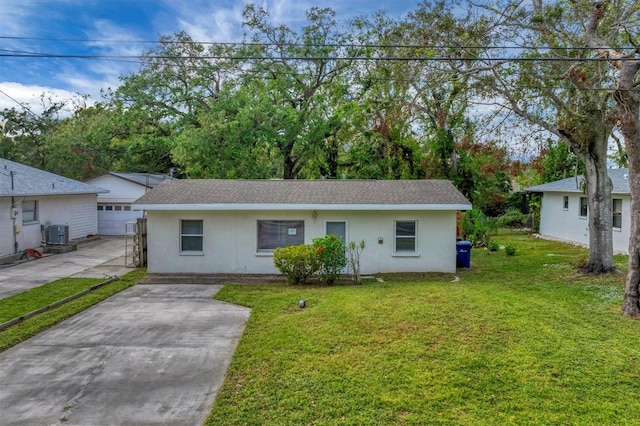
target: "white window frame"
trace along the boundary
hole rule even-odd
[[[622,229],[622,199],[615,198],[613,199],[612,200],[612,223],[613,229],[618,230]],[[616,210],[616,204],[618,204],[619,209]],[[618,224],[620,226],[616,226],[616,218],[618,222]]]
[[[588,215],[588,206],[587,197],[580,197],[579,208],[579,217],[582,218],[586,218]],[[583,212],[583,206],[584,208],[584,215]]]
[[[394,220],[394,228],[393,232],[394,238],[393,248],[396,255],[416,255],[418,252],[418,220]],[[404,222],[414,222],[414,235],[397,235],[398,228],[398,224]],[[397,243],[398,239],[414,239],[414,247],[412,251],[408,250],[397,250]]]
[[[568,210],[569,208],[569,197],[570,196],[566,195],[564,196],[563,197],[563,210]]]
[[[293,227],[301,229],[301,235],[297,235],[297,230],[296,233],[295,238],[290,238],[296,241],[277,246],[277,248],[290,246],[304,244],[305,228],[305,221],[297,219],[266,219],[262,220],[257,220],[256,225],[256,253],[261,254],[273,254],[275,248],[261,246],[261,240],[260,236],[261,228],[261,223],[266,222],[270,222],[279,224],[279,231],[282,232],[282,230],[286,228],[288,233],[290,228],[293,229]]]
[[[204,250],[204,221],[201,219],[180,219],[179,224],[179,232],[180,236],[179,241],[179,246],[180,254],[193,255],[203,254]],[[191,238],[195,237],[199,237],[201,242],[201,250],[184,249],[183,244],[183,237],[187,237]],[[183,222],[200,222],[202,231],[199,233],[185,233],[183,230]]]
[[[37,200],[23,200],[22,203],[22,221],[23,225],[26,224],[33,224],[39,222],[39,208],[38,204],[39,204]],[[26,205],[33,203],[33,208],[29,208],[31,207]]]

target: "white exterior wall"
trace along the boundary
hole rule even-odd
[[[146,193],[145,186],[111,175],[103,175],[87,181],[86,183],[111,191],[108,193],[104,193],[98,194],[98,203],[132,203]]]
[[[103,175],[85,182],[110,191],[109,193],[104,193],[98,194],[97,202],[102,205],[103,210],[98,211],[98,233],[101,235],[124,235],[126,231],[126,222],[134,222],[139,218],[143,217],[144,212],[139,210],[124,210],[124,206],[130,206],[133,202],[146,193],[146,188],[142,185],[111,175]],[[110,206],[111,210],[106,210],[106,206]],[[116,210],[115,206],[119,206],[120,210]]]
[[[69,226],[70,239],[81,239],[97,233],[97,227],[96,194],[83,194],[81,195],[25,197],[16,197],[16,205],[18,212],[15,222],[16,237],[19,251],[40,246],[42,242],[42,226],[55,225],[60,224]],[[7,255],[13,253],[14,233],[13,235],[14,222],[11,218],[11,197],[1,197],[0,202],[0,254]],[[22,204],[23,200],[36,200],[38,205],[37,209],[38,221],[23,224],[22,213]]]
[[[540,235],[555,238],[588,246],[589,242],[589,234],[588,219],[580,216],[580,198],[587,195],[575,193],[552,193],[548,192],[543,194],[540,224]],[[613,228],[613,247],[615,252],[627,253],[630,233],[630,196],[615,194],[611,198],[622,200],[622,227],[619,229]],[[569,209],[564,209],[564,195],[569,197]]]
[[[414,212],[404,211],[396,212],[318,211],[315,220],[311,211],[297,212],[283,211],[251,212],[171,211],[147,211],[147,226],[148,272],[156,273],[279,273],[273,264],[272,253],[257,253],[257,220],[304,220],[304,243],[311,243],[314,238],[324,236],[325,221],[347,220],[347,240],[358,242],[365,239],[366,247],[361,257],[361,269],[363,274],[382,272],[456,272],[456,213],[452,211]],[[394,255],[394,220],[418,220],[417,254],[407,255]],[[180,254],[180,219],[204,220],[203,254]],[[378,244],[378,237],[383,237],[383,244]]]

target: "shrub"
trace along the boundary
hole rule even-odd
[[[319,258],[320,264],[318,272],[323,283],[328,284],[333,284],[339,276],[347,264],[346,247],[344,242],[341,237],[339,238],[334,235],[328,235],[324,237],[313,239],[313,245]]]
[[[500,246],[498,242],[494,240],[493,240],[489,243],[489,247],[488,247],[490,251],[494,252],[499,250]]]
[[[515,255],[516,251],[516,247],[511,244],[507,244],[505,247],[505,251],[506,255],[511,256]]]
[[[360,261],[360,257],[365,247],[365,241],[361,240],[357,245],[354,241],[349,242],[348,248],[349,258],[349,262],[352,268],[352,277],[356,284],[361,284]]]
[[[527,215],[523,214],[519,209],[512,208],[507,210],[504,214],[497,219],[498,227],[524,227],[527,223]]]
[[[475,209],[471,209],[464,214],[461,225],[463,234],[472,243],[474,247],[487,247],[491,239],[491,235],[497,228],[495,220],[486,216],[481,210]]]
[[[288,284],[305,284],[308,278],[318,271],[320,267],[320,259],[317,249],[311,245],[306,244],[281,248],[277,248],[274,252],[274,264],[279,271],[284,275]]]

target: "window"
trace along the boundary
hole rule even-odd
[[[569,206],[569,198],[568,196],[564,196],[563,201],[563,208],[564,210],[568,210]]]
[[[395,247],[393,251],[403,253],[415,253],[417,248],[416,242],[417,236],[417,221],[395,221]]]
[[[104,206],[102,205],[97,205],[97,209],[98,211],[102,211],[104,210]]]
[[[613,227],[619,229],[622,227],[622,199],[613,199],[613,205],[612,209],[613,219]]]
[[[129,205],[124,205],[123,208],[124,211],[131,211],[131,206]]]
[[[180,240],[180,252],[203,252],[203,220],[180,220],[180,227],[181,231]]]
[[[115,205],[117,206],[113,206],[115,207],[115,211],[122,211],[122,206],[120,205]]]
[[[106,211],[113,211],[113,206],[111,205],[106,205],[105,208]]]
[[[581,197],[580,200],[580,207],[579,216],[582,217],[587,217],[588,210],[587,199],[586,197]]]
[[[296,220],[285,221],[275,220],[258,220],[257,225],[257,252],[270,252],[279,247],[285,247],[295,245],[304,244],[304,221]]]
[[[26,223],[32,223],[38,221],[38,204],[36,200],[31,200],[27,201],[22,201],[22,220],[23,224]]]

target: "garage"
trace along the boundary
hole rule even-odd
[[[134,222],[143,216],[143,212],[139,210],[133,210],[130,204],[120,204],[100,203],[97,205],[98,223],[98,234],[103,235],[124,235],[126,231],[126,222]]]
[[[111,172],[86,181],[100,188],[106,189],[105,193],[98,194],[97,207],[98,235],[126,235],[126,222],[134,222],[139,218],[143,217],[143,211],[133,209],[131,204],[157,185],[170,177],[162,174],[140,173]]]

